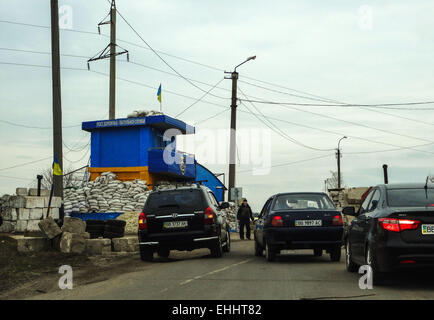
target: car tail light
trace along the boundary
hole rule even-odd
[[[342,215],[338,214],[340,215],[335,215],[333,218],[332,224],[336,226],[343,226],[343,220]]]
[[[434,207],[434,204],[430,204],[427,206],[431,207]]]
[[[214,223],[214,214],[213,210],[209,207],[207,207],[204,212],[204,223],[205,225],[209,225]]]
[[[400,232],[406,230],[413,230],[418,228],[420,224],[420,221],[414,220],[404,219],[384,218],[380,218],[379,221],[380,226],[385,230],[391,231],[394,232]]]
[[[400,260],[400,264],[414,264],[417,262],[413,260],[402,260],[401,262]]]
[[[283,226],[283,220],[281,216],[274,216],[271,222],[271,225],[274,227],[279,227]]]
[[[141,212],[139,216],[139,230],[147,230],[148,227],[147,224],[146,216],[144,212]]]

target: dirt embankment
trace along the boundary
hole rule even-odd
[[[28,254],[17,252],[15,239],[0,234],[0,299],[22,299],[34,295],[59,290],[58,282],[62,274],[59,274],[59,266],[66,265],[72,266],[74,286],[78,286],[106,280],[121,273],[138,271],[146,266],[140,260],[138,253],[113,253],[109,255],[101,256],[93,256],[65,254],[52,250]]]

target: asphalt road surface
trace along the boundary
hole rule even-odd
[[[331,262],[328,254],[314,258],[312,250],[292,251],[280,256],[276,262],[270,263],[263,257],[255,257],[253,253],[253,241],[243,241],[232,241],[232,251],[219,259],[209,257],[209,250],[203,249],[190,252],[172,252],[169,259],[156,258],[154,263],[143,262],[146,266],[139,272],[128,273],[100,282],[76,287],[71,290],[62,290],[32,297],[36,299],[193,299],[203,300],[246,299],[269,299],[273,300],[290,299],[388,299],[434,299],[434,276],[431,270],[405,272],[392,275],[384,285],[375,287],[370,290],[360,290],[359,285],[360,274],[345,271],[344,253],[341,262]]]

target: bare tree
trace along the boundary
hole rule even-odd
[[[78,187],[80,186],[82,181],[81,177],[83,173],[82,170],[72,173],[75,169],[69,168],[63,170],[64,175],[63,176],[63,187],[64,189],[74,187]],[[42,189],[46,189],[50,190],[52,186],[53,180],[53,172],[52,168],[47,168],[41,173],[40,173],[43,177],[41,184]]]
[[[327,187],[330,189],[337,189],[339,184],[338,183],[338,173],[335,171],[330,171],[331,175],[331,177],[326,180],[327,182]],[[341,185],[343,188],[344,182],[341,174]]]

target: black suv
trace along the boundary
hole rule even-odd
[[[171,250],[189,251],[200,248],[210,248],[212,257],[221,257],[223,252],[230,252],[230,238],[229,225],[220,210],[230,207],[228,203],[224,202],[220,205],[212,191],[207,187],[200,185],[192,185],[162,190],[155,190],[149,194],[143,210],[139,217],[139,229],[138,233],[141,259],[145,261],[152,261],[154,252],[157,252],[160,257],[168,257]]]

